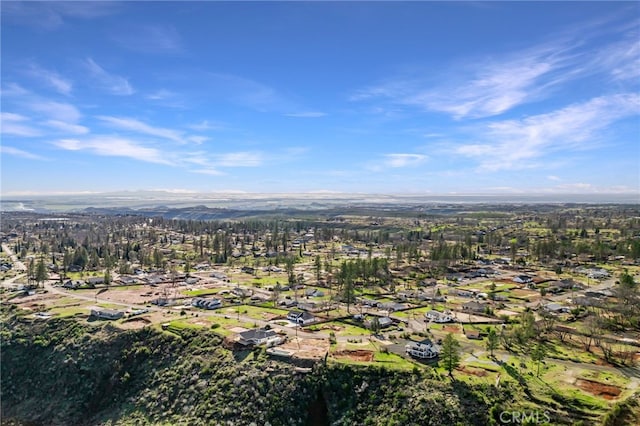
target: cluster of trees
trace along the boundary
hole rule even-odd
[[[335,275],[338,291],[341,297],[342,301],[346,303],[348,312],[350,306],[355,300],[355,291],[357,287],[363,288],[375,284],[383,284],[388,282],[390,275],[388,260],[385,258],[371,258],[365,259],[345,260],[341,262],[339,267]]]

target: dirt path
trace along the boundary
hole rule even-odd
[[[19,261],[17,256],[8,245],[3,243],[2,246],[3,251],[10,257],[14,265],[14,269],[21,272],[25,272],[27,269],[24,263],[20,261]]]

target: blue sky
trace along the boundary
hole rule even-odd
[[[471,2],[259,2],[104,2],[2,2],[2,105],[2,195],[71,193],[134,190],[285,192],[343,192],[431,194],[640,193],[640,2]]]

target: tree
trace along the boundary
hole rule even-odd
[[[370,325],[370,329],[373,335],[377,335],[379,333],[380,329],[380,324],[379,320],[377,316],[374,316],[371,321]]]
[[[184,271],[187,277],[189,277],[190,276],[191,264],[190,260],[185,258]]]
[[[315,265],[316,281],[320,281],[321,275],[321,269],[322,265],[320,256],[318,254],[315,258]]]
[[[42,283],[46,280],[48,279],[48,275],[44,261],[42,257],[41,257],[36,268],[36,270],[35,279],[38,284]]]
[[[27,279],[29,286],[34,279],[35,275],[35,267],[33,258],[29,260],[27,266]]]
[[[452,333],[448,333],[443,342],[440,356],[444,364],[444,366],[452,378],[452,371],[459,365],[460,361],[460,344],[455,338]]]
[[[104,276],[104,281],[105,285],[110,285],[112,281],[112,277],[109,269],[108,267],[105,271]]]
[[[497,333],[494,328],[490,328],[487,338],[486,345],[487,350],[491,351],[490,352],[491,357],[495,356],[494,355],[494,350],[498,348],[499,341],[499,337]]]
[[[531,359],[537,363],[537,371],[536,375],[539,376],[540,363],[543,361],[547,354],[547,349],[546,345],[542,342],[538,341],[531,354]]]

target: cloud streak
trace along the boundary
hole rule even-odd
[[[29,119],[23,115],[6,112],[0,113],[1,133],[6,135],[10,135],[22,137],[36,137],[42,135],[41,131],[28,125],[27,123]]]
[[[474,119],[497,116],[522,105],[545,99],[554,91],[567,82],[596,74],[607,75],[616,80],[625,81],[640,78],[640,42],[635,31],[621,35],[617,40],[605,43],[590,51],[585,50],[583,34],[564,35],[554,42],[547,42],[494,58],[468,59],[464,62],[475,64],[455,67],[445,72],[436,85],[433,81],[420,77],[399,77],[358,91],[350,97],[351,101],[385,100],[397,105],[448,114],[457,120],[469,118]]]
[[[85,67],[89,72],[91,76],[98,84],[102,89],[114,95],[125,96],[132,95],[135,91],[127,79],[121,76],[107,72],[105,69],[100,66],[91,58],[87,58],[84,62]]]
[[[58,2],[46,2],[13,1],[2,3],[2,14],[13,22],[24,25],[47,31],[55,30],[62,26],[67,19],[92,19],[113,14],[120,10],[120,5],[116,2],[78,2],[74,1]]]
[[[386,154],[384,164],[389,167],[393,168],[414,167],[424,163],[427,159],[427,155],[408,153],[396,153],[392,154]]]
[[[486,171],[492,171],[539,167],[532,160],[538,159],[552,152],[573,150],[589,148],[602,131],[618,120],[637,114],[640,107],[640,94],[621,94],[594,98],[586,102],[574,104],[550,113],[532,116],[519,120],[496,121],[482,127],[474,127],[473,132],[486,142],[459,145],[453,153],[478,160],[480,169]]]
[[[173,53],[182,51],[182,44],[180,36],[176,28],[170,25],[144,25],[136,24],[135,26],[127,28],[112,37],[113,39],[124,48],[135,51],[145,53]]]
[[[56,120],[46,120],[43,124],[52,128],[60,131],[66,133],[78,135],[86,134],[90,132],[89,128],[84,126],[67,122]]]
[[[53,145],[61,149],[69,151],[86,151],[95,155],[117,157],[125,157],[145,162],[168,165],[174,164],[158,149],[145,146],[136,141],[124,138],[113,136],[95,136],[84,139],[63,139],[53,142]]]
[[[17,148],[4,145],[0,146],[0,153],[8,155],[11,155],[27,159],[34,160],[45,160],[45,158],[41,156],[22,150]]]
[[[40,81],[47,86],[57,92],[68,97],[70,95],[73,89],[73,85],[71,81],[64,78],[54,71],[47,70],[35,64],[31,64],[28,68],[28,74]]]
[[[138,133],[170,140],[179,143],[183,143],[183,133],[179,131],[171,129],[151,126],[141,121],[129,118],[108,116],[98,116],[97,118],[113,127],[124,130],[127,130]]]

